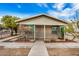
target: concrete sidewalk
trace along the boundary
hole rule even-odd
[[[2,39],[0,41],[1,42],[8,40],[14,40],[21,35],[16,35],[18,36],[14,36]]]
[[[4,46],[4,48],[32,48],[32,47],[34,43],[22,43],[10,42],[0,42],[0,46]]]
[[[46,47],[44,42],[42,41],[36,41],[31,49],[31,50],[28,55],[29,56],[48,56],[47,48]]]
[[[45,44],[47,48],[79,48],[79,43],[73,43],[69,42],[71,43],[47,43]]]

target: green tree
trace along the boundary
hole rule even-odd
[[[75,16],[73,16],[73,18],[74,20],[71,20],[72,22],[68,24],[67,26],[65,27],[65,32],[71,33],[74,36],[72,40],[74,40],[74,38],[76,38],[77,37],[79,39],[79,34],[77,32],[78,29],[79,29],[79,17],[78,17],[78,14],[79,12],[78,11],[75,11]],[[75,26],[73,27],[73,26]],[[75,27],[75,28],[74,28]]]
[[[79,27],[79,21],[76,22],[78,29]]]
[[[5,15],[7,16],[3,16],[1,19],[2,23],[3,21],[3,25],[5,28],[9,28],[11,31],[11,35],[13,35],[13,34],[14,29],[17,34],[16,28],[17,30],[17,25],[15,21],[15,20],[20,19],[14,16]]]
[[[74,24],[72,23],[71,23],[67,24],[67,26],[65,28],[65,32],[72,34],[73,38],[71,39],[74,40],[77,36],[77,35],[75,31]]]

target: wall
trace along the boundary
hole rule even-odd
[[[55,20],[54,20],[51,18],[43,16],[35,18],[32,19],[32,18],[26,21],[19,22],[19,24],[30,24],[43,25],[67,25],[65,23]]]

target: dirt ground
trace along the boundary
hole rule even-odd
[[[79,48],[49,48],[47,49],[48,51],[49,56],[79,56]]]
[[[3,48],[1,49],[0,47],[0,56],[27,56],[30,50],[30,48]]]

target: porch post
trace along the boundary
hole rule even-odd
[[[18,33],[22,34],[21,33],[22,29],[21,30],[22,24],[19,24],[19,28]],[[10,32],[11,32],[11,31],[10,30]]]
[[[46,32],[45,34],[46,31],[45,30],[46,28],[44,24],[44,41],[46,37]]]
[[[64,41],[66,41],[65,38],[65,25],[64,28]]]
[[[64,26],[62,24],[60,27],[61,39],[62,37],[64,41],[65,40],[64,37],[65,32],[64,31]]]
[[[35,24],[34,26],[34,41],[35,39]]]

